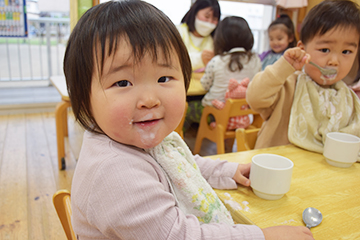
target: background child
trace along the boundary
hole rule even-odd
[[[236,182],[249,186],[249,180],[244,176],[249,174],[250,164],[241,165],[224,161],[214,161],[192,155],[189,149],[178,134],[172,131],[176,128],[182,118],[185,106],[185,99],[191,73],[191,65],[187,51],[176,28],[162,12],[146,2],[130,0],[109,2],[94,6],[82,16],[70,36],[66,50],[64,62],[64,69],[69,93],[75,117],[85,129],[82,147],[73,178],[71,196],[73,228],[79,239],[245,239],[273,239],[280,236],[290,239],[313,239],[310,230],[304,227],[279,226],[263,229],[250,225],[234,225],[231,216],[219,199],[212,188],[237,188]]]
[[[209,62],[205,69],[205,72],[200,81],[203,87],[207,92],[201,101],[198,100],[188,101],[188,108],[185,121],[185,129],[193,123],[199,123],[201,118],[202,111],[204,106],[213,106],[212,101],[216,99],[222,102],[225,102],[225,95],[229,82],[231,78],[235,79],[240,83],[241,80],[247,77],[251,80],[255,74],[261,70],[261,62],[258,56],[252,52],[252,49],[254,42],[253,36],[248,24],[244,18],[232,16],[224,18],[218,25],[217,29],[214,36],[214,52],[216,56]]]
[[[261,70],[261,62],[258,56],[251,51],[254,43],[254,38],[248,24],[244,18],[233,16],[224,18],[219,24],[214,36],[214,50],[215,56],[207,65],[203,76],[200,81],[204,89],[208,91],[202,100],[202,106],[212,106],[211,102],[216,99],[225,103],[225,94],[228,87],[229,81],[231,78],[235,79],[240,83],[242,79],[246,78],[252,79],[256,73]]]
[[[214,55],[213,48],[213,35],[221,15],[220,6],[217,0],[196,0],[181,21],[181,25],[177,26],[177,27],[189,53],[192,65],[193,70],[202,71],[204,70],[204,68]]]
[[[350,71],[358,51],[360,35],[360,15],[359,6],[351,1],[338,1],[324,1],[312,8],[304,19],[301,31],[301,38],[297,47],[286,50],[283,57],[260,73],[256,75],[248,87],[247,94],[247,100],[252,109],[260,113],[265,121],[259,133],[255,148],[261,148],[291,143],[311,151],[322,152],[325,138],[327,132],[345,132],[360,136],[360,106],[358,98],[346,85],[342,80]],[[337,70],[337,74],[325,76],[315,67],[309,63],[311,57],[312,61],[322,67]],[[304,68],[304,72],[296,71]]]
[[[229,81],[232,78],[236,80],[240,83],[241,80],[247,77],[251,80],[255,74],[261,70],[261,62],[258,56],[252,52],[252,49],[254,42],[253,36],[248,24],[244,18],[232,16],[224,18],[219,24],[214,36],[214,50],[215,56],[208,64],[205,69],[205,72],[200,81],[203,87],[207,92],[201,101],[201,105],[199,100],[190,101],[189,104],[185,121],[185,128],[193,122],[199,123],[204,105],[205,106],[213,106],[212,101],[216,99],[222,102],[225,102],[225,94],[228,87]]]
[[[297,42],[295,35],[295,31],[293,23],[289,16],[285,14],[282,14],[269,25],[268,30],[268,34],[270,46],[271,50],[264,52],[259,56],[262,62],[262,70],[264,70],[266,66],[270,65],[277,61],[283,54],[286,49],[290,48],[295,47]]]

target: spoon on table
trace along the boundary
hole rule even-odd
[[[318,209],[310,207],[304,210],[302,216],[303,220],[306,225],[306,227],[310,229],[312,227],[314,227],[318,225],[322,222],[323,217],[321,212]]]
[[[322,74],[323,75],[327,76],[332,75],[333,75],[337,74],[337,70],[335,69],[329,69],[323,68],[316,64],[311,61],[309,63],[318,68]]]

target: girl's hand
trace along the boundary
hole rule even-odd
[[[305,52],[305,51],[298,47],[293,47],[295,48],[291,48],[285,51],[284,55],[283,55],[286,60],[297,70],[301,70],[304,65],[308,63],[309,63],[311,57],[310,56],[310,55]]]
[[[262,230],[264,234],[266,240],[314,240],[313,236],[310,230],[307,228],[303,226],[288,226],[285,225],[281,226],[276,226],[263,229]]]
[[[207,65],[210,60],[214,57],[214,52],[209,50],[203,50],[203,51],[201,55],[202,60],[205,66]]]
[[[250,186],[250,180],[248,179],[250,171],[251,165],[251,163],[247,163],[249,164],[239,164],[235,174],[233,178],[236,182],[242,185],[247,187]]]

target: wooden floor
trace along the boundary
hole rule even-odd
[[[66,156],[66,170],[58,171],[55,117],[53,112],[43,113],[31,113],[12,115],[0,115],[0,240],[13,239],[26,239],[47,240],[66,239],[65,235],[52,203],[52,196],[58,189],[71,189],[71,183],[82,140],[83,130],[74,122],[74,118],[70,110],[68,123],[69,135],[65,142]],[[200,154],[204,156],[216,154],[216,145],[205,140]],[[191,150],[194,145],[197,128],[193,126],[185,134],[185,139]]]
[[[66,239],[65,235],[52,203],[52,195],[59,189],[66,189],[70,190],[72,178],[76,162],[74,153],[78,153],[81,141],[79,134],[80,129],[70,118],[69,123],[69,139],[66,140],[66,159],[67,169],[64,171],[58,171],[57,159],[56,134],[54,113],[38,113],[36,114],[5,115],[0,116],[0,239],[26,239],[47,240]],[[71,151],[69,145],[73,146]]]

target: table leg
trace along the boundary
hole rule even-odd
[[[62,102],[58,103],[55,111],[56,129],[57,141],[58,161],[58,165],[60,170],[64,170],[65,168],[65,150],[64,137],[68,135],[67,130],[67,108],[71,105],[70,101],[65,101],[63,100]],[[66,134],[65,132],[66,129]]]
[[[68,109],[66,108],[63,114],[63,122],[62,120],[63,124],[64,136],[67,137],[68,137]],[[66,100],[65,102],[67,102]]]

